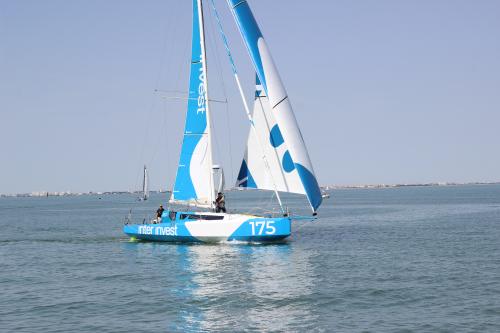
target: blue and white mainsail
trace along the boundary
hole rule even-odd
[[[322,202],[321,192],[303,139],[285,89],[265,41],[248,4],[246,0],[227,0],[251,57],[258,78],[262,85],[262,92],[266,93],[261,99],[256,97],[253,116],[257,135],[262,139],[261,156],[263,151],[266,155],[271,173],[268,177],[272,177],[274,182],[273,186],[278,190],[306,194],[312,209],[316,211]],[[265,180],[262,158],[258,162],[257,154],[252,153],[256,145],[250,133],[247,150],[238,179],[240,186],[270,189],[271,182]],[[281,177],[275,176],[281,172]]]
[[[203,26],[203,11],[201,0],[193,0],[192,56],[187,110],[183,141],[176,178],[170,201],[191,204],[203,207],[212,207],[215,195],[212,168],[212,153],[210,127],[210,119],[208,103],[206,57]]]

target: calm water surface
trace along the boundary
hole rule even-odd
[[[308,331],[365,332],[500,332],[500,185],[482,186],[430,187],[334,191],[321,208],[319,221],[296,223],[294,235],[286,244],[272,245],[225,244],[213,245],[180,245],[130,242],[121,232],[123,219],[131,207],[137,219],[154,211],[160,202],[165,202],[165,195],[154,195],[149,202],[137,203],[132,195],[31,198],[0,198],[0,331],[11,332],[137,332],[272,331],[303,332]],[[247,209],[266,203],[266,199],[256,194],[233,192],[226,195],[229,207]],[[304,212],[302,198],[291,197],[287,201],[295,212]]]

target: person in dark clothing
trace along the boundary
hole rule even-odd
[[[219,192],[215,202],[216,204],[216,212],[218,213],[222,211],[222,212],[226,213],[225,202],[224,195],[220,192]]]
[[[160,223],[162,215],[164,211],[164,209],[162,205],[160,205],[159,209],[156,211],[157,215],[157,223]]]

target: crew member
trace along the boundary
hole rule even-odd
[[[216,204],[216,212],[218,213],[222,211],[222,212],[226,213],[225,202],[224,195],[220,192],[219,192],[215,202]]]
[[[161,222],[161,218],[164,211],[164,209],[162,205],[161,204],[159,208],[156,212],[157,216],[157,223],[160,223]]]

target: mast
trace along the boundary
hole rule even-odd
[[[192,0],[193,10],[191,54],[190,75],[185,125],[176,178],[170,201],[172,203],[186,204],[206,208],[214,208],[215,190],[213,168],[211,125],[210,111],[208,107],[207,80],[207,69],[202,0]]]
[[[201,54],[201,58],[202,66],[205,77],[203,85],[204,85],[205,99],[205,112],[207,124],[206,130],[208,139],[208,148],[207,150],[210,169],[209,185],[210,189],[210,206],[213,210],[215,207],[214,203],[215,199],[215,188],[213,172],[213,160],[212,147],[211,120],[209,108],[208,87],[208,78],[207,63],[206,52],[205,39],[204,26],[203,7],[202,0],[197,0],[198,4],[198,13],[200,33]]]

